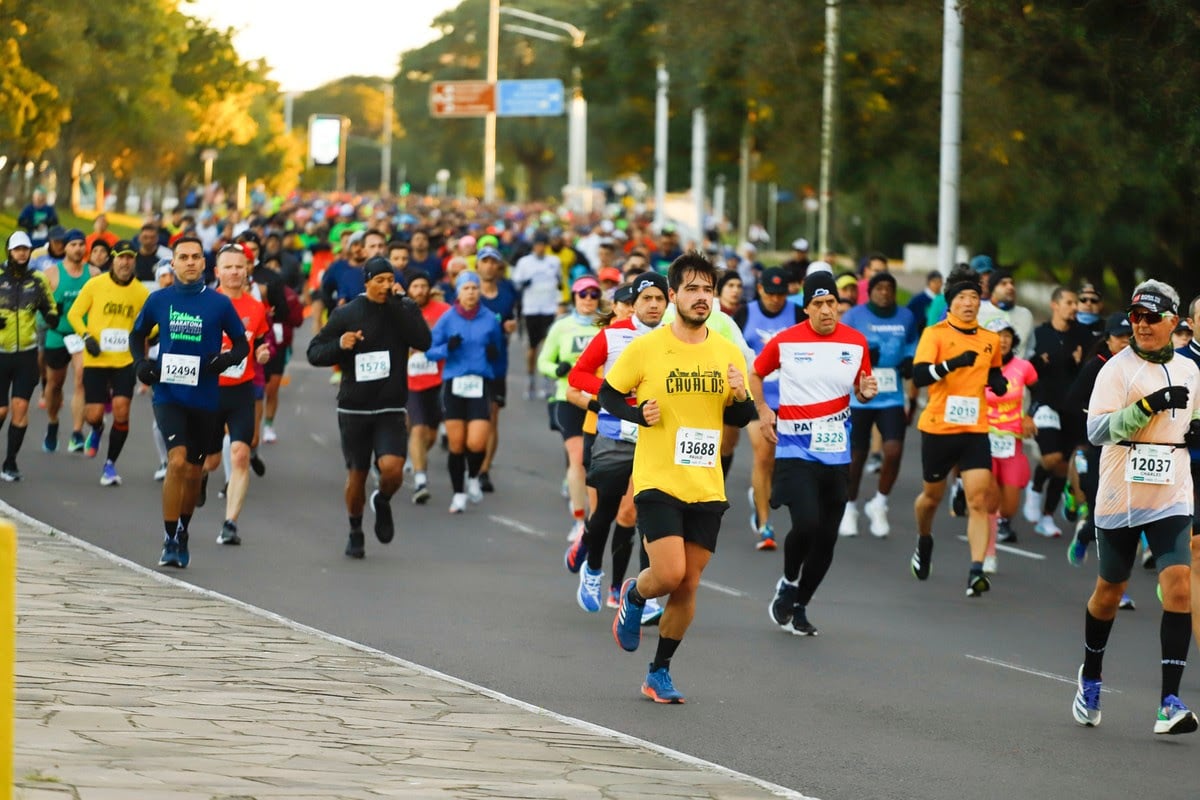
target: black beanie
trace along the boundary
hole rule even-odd
[[[380,274],[391,273],[395,272],[390,262],[385,258],[381,256],[375,256],[368,260],[363,268],[364,280],[369,281]]]
[[[833,275],[823,271],[818,271],[805,276],[803,290],[805,307],[815,299],[825,296],[832,296],[836,298],[838,294],[837,287]]]

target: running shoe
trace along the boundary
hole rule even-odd
[[[876,538],[886,538],[890,533],[890,524],[887,517],[888,508],[886,495],[876,495],[876,497],[866,503],[863,509],[869,520],[869,527],[871,535]]]
[[[1196,715],[1188,709],[1176,695],[1168,695],[1163,701],[1158,711],[1154,729],[1154,734],[1179,734],[1195,732],[1198,727],[1198,721]]]
[[[620,590],[618,586],[614,586],[610,588],[605,604],[608,609],[618,609],[620,602]]]
[[[22,478],[22,474],[19,470],[15,462],[6,462],[0,469],[0,479],[6,482],[19,482]]]
[[[793,614],[790,625],[784,628],[793,635],[800,636],[818,636],[818,630],[809,621],[806,615],[806,608],[797,605],[793,610]]]
[[[277,435],[272,425],[268,424],[264,424],[261,437],[263,442],[267,444],[276,443],[277,441]]]
[[[623,650],[630,652],[636,651],[640,643],[641,633],[641,614],[644,607],[632,603],[629,598],[630,591],[636,586],[636,578],[628,578],[621,587],[620,602],[613,623],[612,628],[614,639]]]
[[[989,575],[998,573],[998,560],[996,555],[986,555],[984,559],[982,568],[984,573]]]
[[[197,508],[202,507],[206,504],[207,496],[208,472],[203,472],[200,486],[195,505]]]
[[[490,474],[486,471],[482,471],[479,476],[480,489],[485,493],[495,493],[495,488],[490,479]]]
[[[853,501],[848,501],[845,506],[844,512],[839,527],[838,535],[846,538],[858,536],[858,509]]]
[[[94,458],[97,454],[101,439],[101,430],[94,428],[88,433],[85,443],[84,453],[87,458]]]
[[[59,427],[55,424],[48,426],[46,434],[42,444],[43,451],[47,453],[56,453],[58,442],[57,436]]]
[[[685,698],[674,686],[667,666],[654,670],[652,664],[641,690],[643,695],[657,703],[664,704],[685,704]]]
[[[157,566],[178,566],[177,559],[177,544],[174,538],[168,537],[164,533],[163,548]]]
[[[785,577],[781,577],[777,582],[775,594],[769,606],[770,619],[777,625],[785,628],[792,620],[798,591],[798,587],[787,582]]]
[[[587,548],[584,537],[582,536],[570,543],[565,552],[564,559],[564,563],[568,571],[573,574],[578,573],[586,561],[587,553]]]
[[[970,572],[966,592],[966,597],[980,597],[990,589],[990,581],[984,572]]]
[[[236,546],[241,544],[241,541],[236,523],[230,520],[225,520],[217,538],[217,544]]]
[[[256,450],[252,450],[249,462],[254,474],[259,477],[264,477],[266,470],[266,465]]]
[[[776,549],[777,544],[773,527],[768,523],[760,528],[758,532],[759,540],[756,544],[756,549],[762,551],[772,551]]]
[[[1026,489],[1023,507],[1023,515],[1028,522],[1036,524],[1041,518],[1044,499],[1042,492],[1038,492],[1033,489],[1031,483]]]
[[[1123,593],[1122,597],[1119,603],[1119,609],[1132,610],[1136,610],[1136,606],[1134,601],[1127,593]],[[1161,586],[1158,591],[1161,595]],[[1160,601],[1161,603],[1161,596]]]
[[[965,491],[962,484],[961,479],[956,479],[955,483],[951,491],[951,515],[955,517],[965,517],[967,514],[967,508]]]
[[[74,431],[70,437],[68,447],[69,452],[74,453],[83,452],[87,443],[81,431]]]
[[[931,558],[933,547],[933,536],[919,536],[916,547],[913,553],[910,564],[913,575],[919,580],[923,581],[928,579],[931,571]]]
[[[330,385],[340,385],[342,376],[340,371],[335,370],[331,374],[328,381]]]
[[[1078,670],[1077,681],[1077,689],[1072,708],[1072,712],[1075,720],[1078,724],[1089,727],[1094,727],[1099,725],[1101,721],[1100,698],[1103,681],[1087,679],[1082,674],[1083,668],[1082,664]]]
[[[1069,486],[1063,488],[1062,497],[1062,512],[1064,520],[1070,523],[1076,523],[1079,519],[1080,513],[1080,506]]]
[[[646,603],[644,604],[640,623],[642,627],[653,626],[657,624],[661,618],[665,610],[665,606],[659,602],[657,598],[647,598]]]
[[[383,496],[379,490],[375,490],[370,497],[370,504],[375,514],[374,529],[378,541],[384,545],[393,541],[395,530],[392,510],[388,499]]]
[[[103,467],[100,481],[100,485],[105,487],[110,486],[117,486],[121,485],[122,480],[116,470],[115,466],[111,460],[106,460]]]
[[[225,499],[227,495],[228,487],[228,482],[222,484],[222,488],[218,491],[217,496],[220,499]]]
[[[352,558],[361,559],[365,557],[365,534],[361,531],[351,531],[348,536],[348,540],[345,550],[345,555]]]
[[[478,477],[472,478],[469,477],[466,482],[467,497],[471,503],[477,504],[482,502],[483,498],[483,492]]]
[[[747,489],[748,502],[750,510],[750,515],[749,522],[752,533],[757,536],[761,529],[757,514],[757,508],[755,502],[755,495],[753,485]]]
[[[459,492],[453,494],[451,503],[449,507],[449,513],[454,514],[461,514],[466,510],[468,503],[467,494]]]
[[[153,475],[153,481],[160,482],[164,481],[168,470],[166,463],[160,463],[159,467],[156,470]]]
[[[574,543],[580,541],[584,534],[585,528],[585,524],[582,520],[576,519],[569,530],[567,538],[567,542]]]
[[[585,566],[580,572],[580,580],[576,598],[579,606],[585,611],[591,613],[598,613],[601,608],[602,579],[604,574],[602,571],[594,571]]]
[[[1061,538],[1062,532],[1055,523],[1051,515],[1044,514],[1037,523],[1034,530],[1039,535],[1046,538]]]
[[[883,459],[882,454],[877,452],[870,453],[864,465],[864,470],[866,474],[876,474],[881,470]]]
[[[1084,564],[1087,559],[1089,543],[1081,540],[1080,535],[1087,520],[1080,520],[1076,527],[1067,550],[1067,558],[1069,563],[1073,566],[1078,567]]]
[[[431,494],[426,484],[424,483],[417,483],[413,491],[412,500],[413,504],[423,505],[431,499]]]
[[[1011,521],[1007,518],[1000,517],[997,521],[997,542],[1004,543],[1017,543],[1017,536],[1011,524]]]
[[[185,531],[178,531],[176,537],[176,566],[182,569],[187,568],[190,562],[190,555],[188,546],[189,534]]]
[[[1152,570],[1156,568],[1156,559],[1153,552],[1148,546],[1143,533],[1142,538],[1142,554],[1141,563],[1143,568],[1147,570]]]

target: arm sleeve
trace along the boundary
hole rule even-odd
[[[727,425],[743,427],[758,418],[755,402],[748,394],[746,400],[739,402],[735,401],[724,409],[723,422]]]
[[[1139,406],[1137,401],[1130,405],[1123,405],[1128,383],[1121,374],[1111,369],[1113,362],[1109,361],[1101,368],[1088,404],[1087,429],[1088,440],[1094,445],[1099,446],[1112,444],[1127,440],[1135,432],[1146,425],[1151,417]],[[1107,372],[1111,372],[1110,379],[1100,380]]]
[[[340,338],[345,332],[344,314],[339,313],[336,309],[330,316],[325,326],[311,340],[307,350],[307,355],[310,365],[321,367],[335,366],[339,362],[340,352]]]
[[[598,399],[602,407],[618,419],[644,426],[645,424],[640,406],[630,406],[624,394],[604,380],[598,395]]]
[[[561,333],[564,327],[556,322],[550,328],[539,354],[536,365],[539,373],[551,379],[557,379],[556,371],[559,356]]]
[[[597,374],[598,370],[603,367],[607,360],[607,336],[605,331],[601,331],[589,343],[577,361],[568,375],[568,383],[571,387],[588,393],[597,397],[603,382]]]

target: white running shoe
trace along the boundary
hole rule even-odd
[[[843,537],[854,537],[858,535],[858,510],[853,501],[847,501],[839,529],[839,535]]]
[[[464,493],[454,493],[449,509],[450,514],[457,514],[462,513],[466,510],[468,503],[468,496]]]
[[[167,464],[161,463],[154,473],[153,478],[156,482],[164,481],[168,470]]]
[[[1038,523],[1042,516],[1042,511],[1044,498],[1043,493],[1034,491],[1031,484],[1026,488],[1023,509],[1023,514],[1026,520],[1031,523]]]
[[[1034,530],[1039,535],[1046,538],[1057,538],[1061,537],[1062,533],[1055,523],[1051,515],[1042,515],[1040,519],[1037,523]]]
[[[263,425],[262,432],[262,441],[268,444],[277,442],[277,435],[272,425]]]
[[[579,540],[583,536],[585,527],[583,520],[575,520],[571,527],[568,534],[568,542],[573,543]]]
[[[998,563],[997,556],[993,555],[986,555],[983,561],[983,565],[982,569],[985,574],[996,574],[997,572]]]
[[[888,507],[886,496],[876,494],[876,497],[869,501],[863,506],[870,523],[870,533],[877,538],[886,538],[890,532],[890,526],[887,516]]]
[[[473,478],[468,478],[466,484],[467,496],[470,502],[477,504],[482,502],[484,496],[482,490],[478,477]]]

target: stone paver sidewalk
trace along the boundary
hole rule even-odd
[[[18,650],[16,670],[15,797],[26,800],[128,800],[132,798],[218,800],[369,798],[766,798],[780,795],[750,780],[674,759],[642,746],[515,706],[384,657],[319,637],[226,601],[164,582],[81,548],[69,540],[19,523]]]

